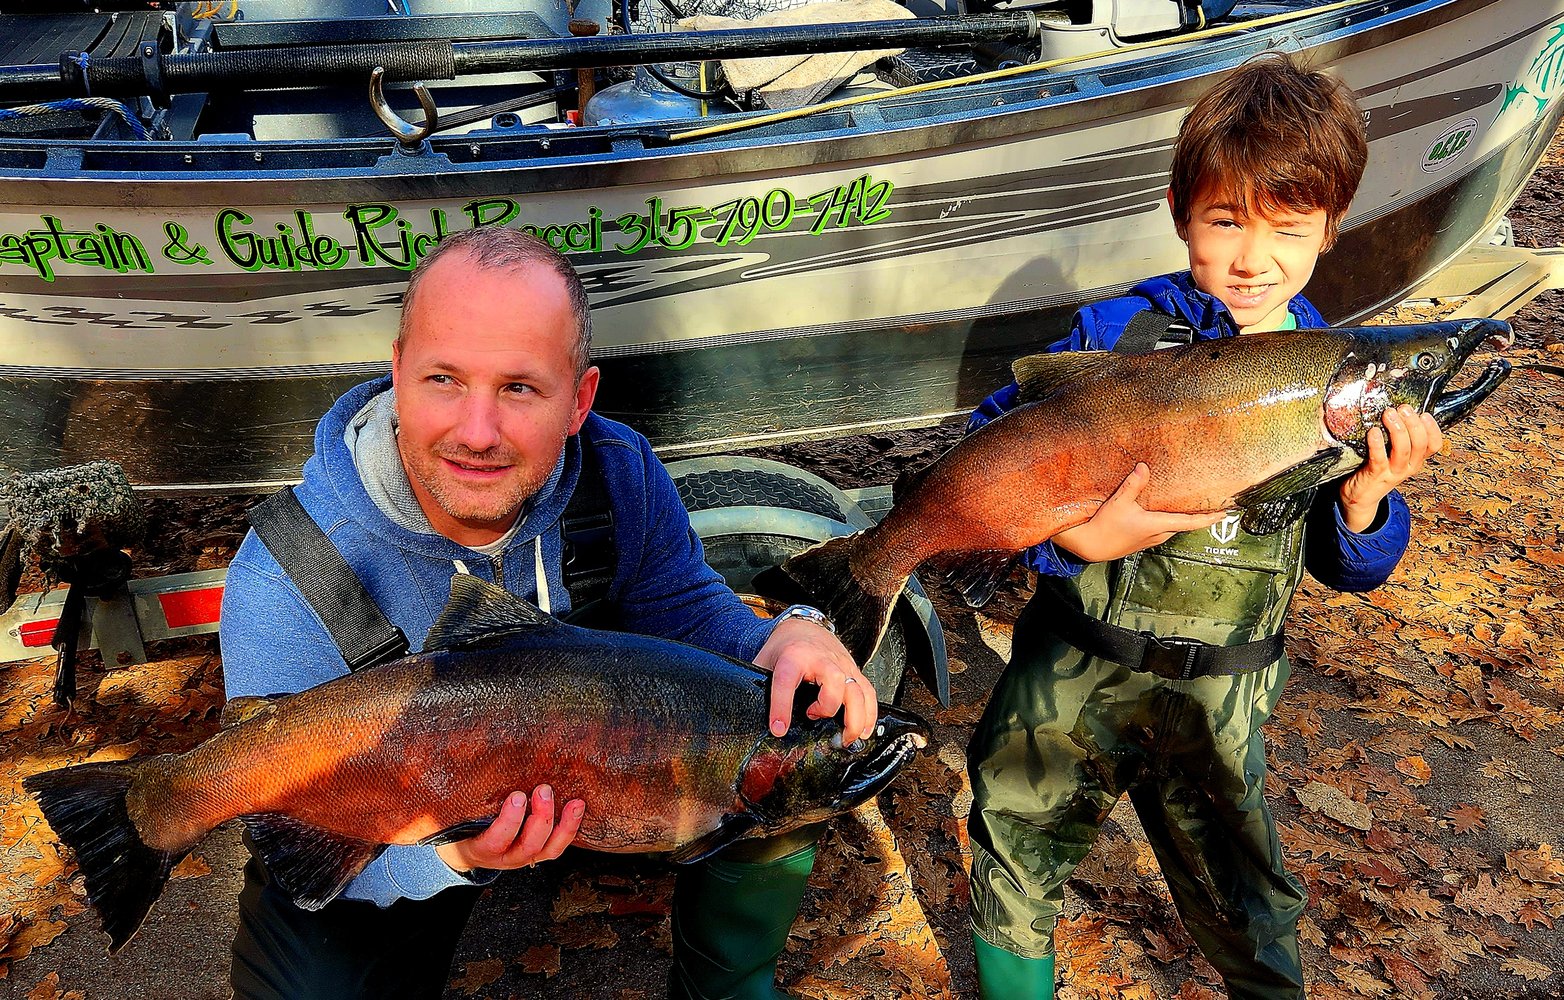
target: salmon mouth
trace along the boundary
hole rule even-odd
[[[1491,359],[1471,384],[1463,388],[1446,391],[1467,361],[1478,349],[1504,350],[1514,344],[1514,332],[1506,322],[1485,318],[1431,323],[1426,329],[1445,332],[1445,343],[1453,363],[1448,371],[1430,381],[1421,410],[1433,415],[1442,429],[1447,429],[1472,413],[1511,374],[1512,366],[1507,360]]]
[[[1494,359],[1487,364],[1471,386],[1449,392],[1442,392],[1443,384],[1433,390],[1435,396],[1425,410],[1434,416],[1441,428],[1445,429],[1465,418],[1508,378],[1512,371],[1512,365],[1505,359]]]
[[[884,729],[884,735],[877,733],[877,743],[865,759],[853,761],[846,769],[838,796],[840,802],[856,804],[876,795],[930,742],[930,731],[927,723],[911,713],[898,712],[882,717],[876,729]]]

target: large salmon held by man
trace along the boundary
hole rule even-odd
[[[917,716],[882,704],[874,735],[844,746],[838,719],[809,720],[800,709],[784,737],[767,731],[767,674],[750,664],[673,641],[567,626],[490,583],[462,574],[453,578],[450,601],[426,637],[424,651],[279,698],[235,698],[224,711],[225,729],[185,754],[79,765],[24,778],[56,834],[73,849],[114,953],[135,933],[177,862],[219,824],[242,817],[272,878],[303,909],[320,909],[389,844],[440,844],[469,836],[488,824],[510,791],[549,783],[561,801],[580,797],[587,806],[575,844],[606,852],[671,852],[672,861],[694,862],[739,839],[778,834],[850,810],[879,792],[929,739],[929,729]]]

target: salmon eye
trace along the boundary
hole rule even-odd
[[[843,739],[843,731],[838,731],[832,735],[830,742],[831,747],[836,750],[844,750],[851,754],[856,754],[862,751],[867,744],[865,739],[860,738],[846,744]]]
[[[1432,352],[1424,351],[1414,356],[1413,365],[1419,372],[1432,372],[1441,366],[1441,362],[1438,356]]]

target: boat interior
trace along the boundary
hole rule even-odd
[[[383,139],[406,123],[418,137],[514,137],[544,129],[712,118],[777,107],[775,89],[742,85],[731,60],[596,67],[573,66],[567,40],[590,35],[644,35],[685,30],[698,15],[722,18],[721,26],[817,24],[796,8],[859,5],[834,19],[880,20],[888,8],[894,17],[956,19],[1025,10],[1036,20],[1033,37],[865,52],[849,65],[837,57],[807,88],[788,90],[789,100],[815,103],[1114,49],[1317,6],[1312,0],[1234,4],[1234,0],[574,0],[387,0],[199,0],[176,3],[88,3],[83,0],[0,0],[0,82],[10,73],[58,68],[63,77],[105,60],[148,62],[146,92],[88,100],[26,100],[0,88],[0,139],[241,143],[312,140]],[[341,83],[256,88],[240,77],[196,91],[158,92],[154,54],[246,53],[256,60],[281,60],[393,43],[482,42],[505,39],[562,40],[557,69],[469,73],[423,81],[437,113],[433,128],[411,81],[387,82],[378,95]]]

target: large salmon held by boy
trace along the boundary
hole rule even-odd
[[[898,491],[894,507],[876,527],[823,543],[788,559],[781,568],[828,613],[857,662],[868,662],[884,633],[890,609],[908,577],[924,562],[936,558],[973,606],[982,606],[1009,572],[1016,553],[1088,520],[1139,461],[1149,464],[1152,478],[1139,499],[1147,510],[1191,512],[1243,509],[1245,529],[1255,534],[1277,530],[1303,512],[1309,489],[1354,471],[1365,460],[1367,435],[1388,409],[1405,403],[1432,414],[1444,428],[1465,417],[1507,377],[1511,365],[1497,358],[1465,389],[1446,391],[1453,377],[1479,346],[1507,347],[1512,338],[1507,324],[1487,319],[1414,325],[1254,333],[1140,354],[1076,352],[1032,355],[1013,365],[1022,405],[971,434]]]

